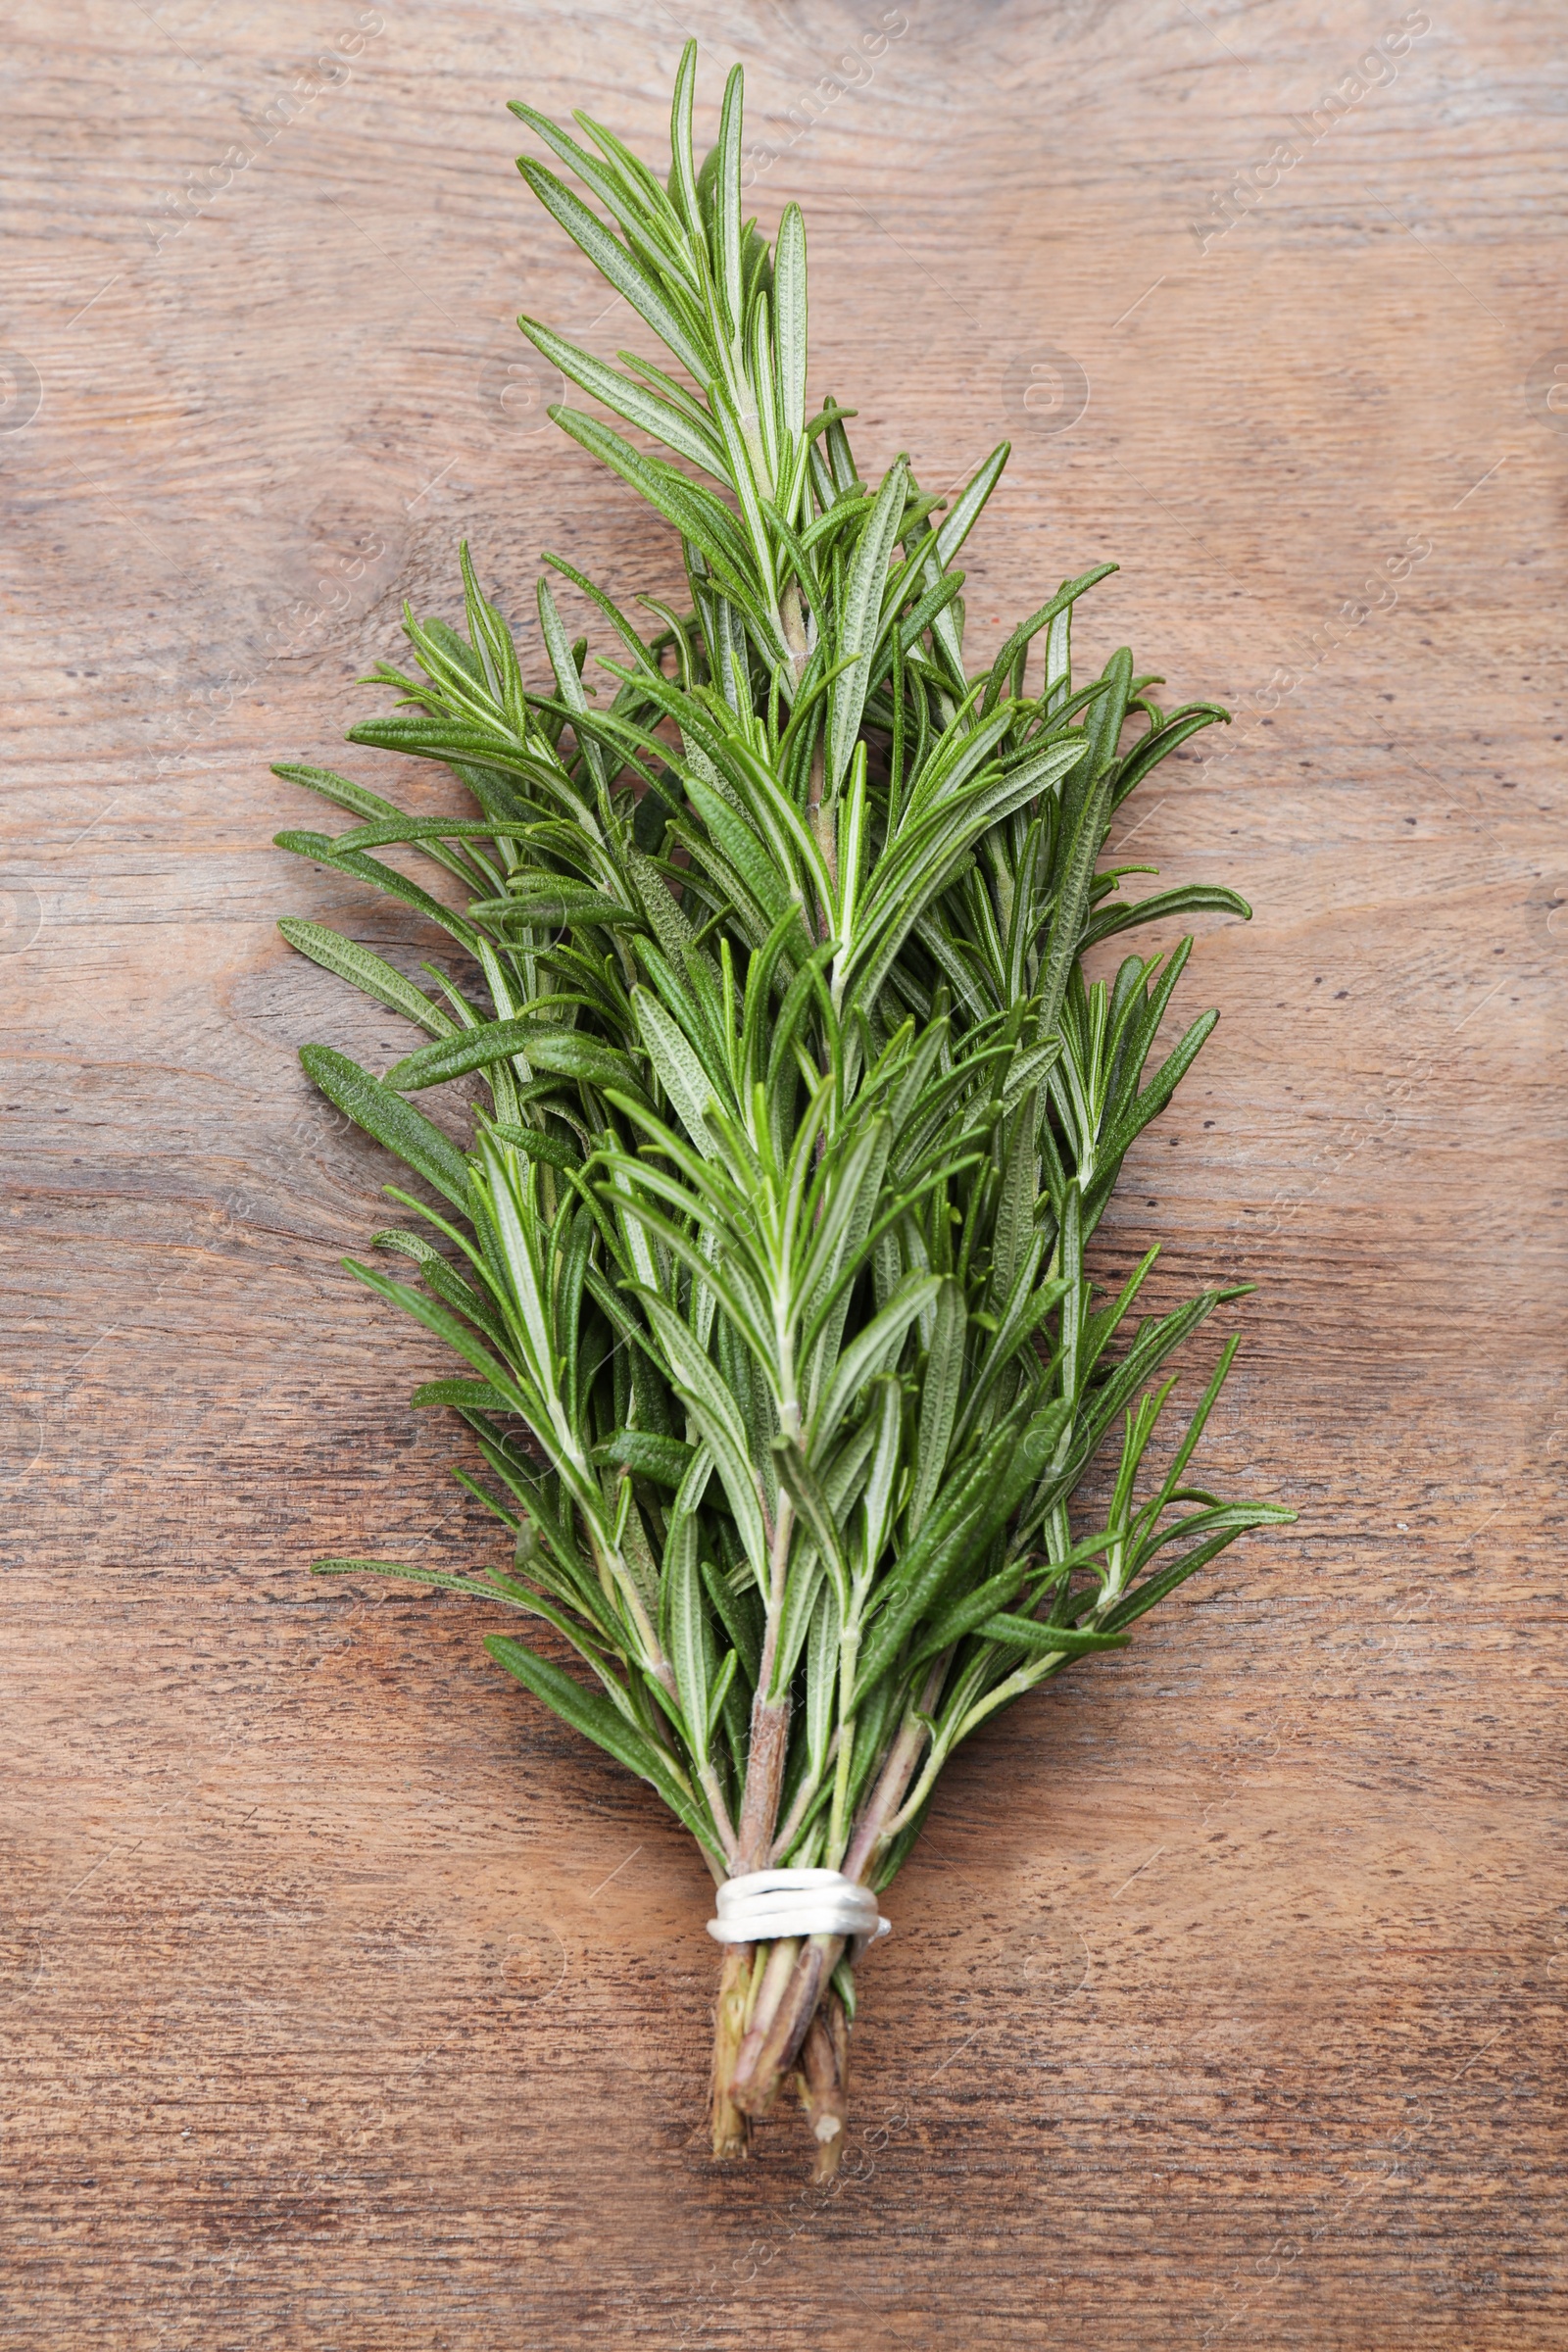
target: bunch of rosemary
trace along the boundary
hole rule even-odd
[[[513,1560],[467,1578],[356,1558],[318,1565],[447,1586],[545,1621],[586,1675],[506,1635],[487,1642],[499,1665],[655,1788],[695,1837],[715,1879],[817,1865],[880,1890],[907,1856],[946,1760],[988,1718],[1081,1656],[1126,1642],[1131,1623],[1246,1530],[1292,1516],[1188,1484],[1188,1466],[1233,1356],[1234,1337],[1160,1474],[1140,1475],[1170,1388],[1166,1359],[1234,1290],[1210,1290],[1162,1317],[1131,1320],[1152,1249],[1117,1297],[1096,1305],[1084,1254],[1132,1143],[1168,1102],[1217,1017],[1205,1013],[1144,1080],[1191,944],[1088,982],[1086,953],[1140,922],[1245,904],[1225,888],[1180,888],[1129,905],[1098,862],[1114,812],[1167,754],[1225,713],[1208,703],[1162,710],[1125,649],[1080,685],[1068,659],[1074,604],[1110,566],[1071,579],[1015,629],[987,670],[965,668],[959,553],[1006,461],[1004,444],[951,506],[922,493],[902,455],[877,483],[859,476],[841,407],[808,411],[806,229],[791,204],[771,248],[741,211],[741,73],[729,76],[716,146],[695,167],[693,46],[677,74],[667,182],[583,115],[583,146],[525,105],[513,108],[611,220],[534,160],[518,167],[545,207],[666,348],[674,370],[627,351],[615,369],[526,318],[521,328],[566,378],[683,462],[676,466],[569,407],[555,419],[679,532],[692,603],[647,636],[596,584],[547,556],[614,633],[613,695],[598,696],[543,580],[537,604],[550,683],[527,688],[512,633],[463,553],[467,633],[406,616],[417,677],[377,666],[407,707],[348,739],[448,765],[478,813],[418,819],[336,773],[286,764],[275,771],[354,815],[346,833],[283,833],[279,845],[395,896],[458,944],[474,976],[429,993],[365,948],[305,920],[280,926],[296,948],[416,1024],[429,1039],[379,1079],[323,1045],[302,1053],[314,1083],[421,1178],[429,1196],[387,1188],[413,1222],[373,1237],[417,1278],[352,1270],[449,1344],[468,1369],[415,1396],[463,1415],[497,1484],[478,1493],[514,1540]],[[827,2174],[842,2147],[854,1950],[824,1934],[726,1949],[712,2081],[714,2153],[733,2155],[795,2073]],[[474,1072],[489,1092],[465,1153],[408,1099]],[[1121,1458],[1102,1522],[1073,1532],[1073,1493],[1116,1423]],[[428,892],[374,853],[411,846],[436,869]]]

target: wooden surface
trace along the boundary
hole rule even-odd
[[[481,2352],[529,2346],[1537,2348],[1562,2344],[1564,1262],[1563,502],[1568,466],[1559,11],[1452,0],[1399,55],[1396,0],[1107,0],[963,9],[631,5],[22,0],[10,17],[5,568],[13,701],[7,777],[4,1487],[4,2340],[22,2352]],[[440,1354],[338,1270],[375,1221],[383,1162],[305,1087],[295,1050],[324,1038],[386,1065],[407,1036],[282,947],[279,914],[323,916],[416,963],[429,940],[269,846],[279,825],[316,821],[268,761],[333,759],[375,698],[352,680],[396,646],[401,599],[452,613],[460,536],[520,620],[542,546],[582,561],[621,596],[673,583],[668,540],[544,419],[511,318],[523,307],[612,352],[628,331],[516,180],[508,96],[593,110],[655,154],[683,24],[703,38],[709,109],[734,57],[748,66],[759,211],[803,198],[812,245],[813,388],[859,406],[861,452],[945,486],[1007,432],[1017,456],[974,547],[970,647],[981,654],[1068,572],[1119,558],[1080,635],[1235,707],[1237,725],[1162,771],[1128,856],[1242,888],[1258,913],[1202,939],[1181,1000],[1224,1016],[1176,1111],[1140,1146],[1102,1243],[1106,1270],[1162,1235],[1170,1290],[1215,1275],[1257,1282],[1211,1456],[1223,1484],[1297,1504],[1298,1529],[1243,1544],[1105,1659],[1010,1714],[956,1763],[863,1980],[851,2159],[831,2200],[807,2190],[799,2120],[778,2123],[753,2167],[715,2177],[702,2151],[712,1954],[701,1865],[655,1801],[501,1680],[466,1604],[311,1583],[322,1548],[456,1565],[492,1555],[445,1470],[458,1443],[405,1400]]]

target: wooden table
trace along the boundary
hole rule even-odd
[[[526,2345],[1486,2348],[1563,2343],[1560,2098],[1568,1919],[1561,1856],[1565,843],[1561,635],[1568,348],[1561,292],[1561,16],[1550,7],[1154,0],[960,10],[465,4],[465,0],[23,4],[12,14],[6,557],[14,700],[7,790],[5,1548],[6,2343],[143,2352],[484,2352]],[[485,1525],[444,1474],[461,1445],[405,1400],[441,1354],[339,1271],[374,1223],[385,1163],[305,1085],[296,1048],[324,1037],[384,1068],[408,1037],[282,945],[278,915],[335,918],[414,960],[429,942],[270,843],[313,815],[268,762],[321,760],[381,699],[353,680],[398,645],[400,608],[454,612],[459,538],[520,621],[545,545],[629,595],[675,584],[669,539],[550,424],[511,318],[523,307],[612,351],[627,331],[516,179],[507,97],[590,109],[657,155],[683,24],[703,37],[710,116],[730,59],[747,64],[759,212],[800,194],[811,231],[815,388],[858,406],[861,451],[945,487],[1005,432],[1016,451],[970,567],[970,649],[981,654],[1067,572],[1118,558],[1079,635],[1237,710],[1150,795],[1127,858],[1244,889],[1256,920],[1209,924],[1183,992],[1224,1018],[1176,1110],[1140,1145],[1102,1246],[1108,1269],[1161,1236],[1170,1289],[1216,1275],[1258,1284],[1210,1458],[1233,1489],[1294,1501],[1298,1528],[1243,1544],[1105,1659],[1006,1717],[956,1764],[863,1981],[851,2158],[833,2196],[806,2188],[803,2127],[781,2120],[751,2167],[715,2176],[702,2148],[712,1955],[701,1865],[655,1801],[502,1680],[466,1603],[310,1581],[323,1549],[455,1566],[491,1555]]]

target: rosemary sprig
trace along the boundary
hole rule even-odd
[[[1231,1338],[1163,1472],[1148,1468],[1177,1348],[1238,1289],[1212,1289],[1161,1316],[1134,1314],[1152,1250],[1115,1298],[1097,1303],[1084,1254],[1133,1142],[1168,1102],[1217,1017],[1204,1013],[1150,1074],[1155,1039],[1193,943],[1089,981],[1086,953],[1140,922],[1246,904],[1228,890],[1193,885],[1131,905],[1099,863],[1114,811],[1171,750],[1226,713],[1210,703],[1164,711],[1125,648],[1082,685],[1070,667],[1073,610],[1109,565],[1063,583],[978,674],[966,668],[959,555],[1007,459],[1001,446],[949,508],[921,493],[906,456],[866,481],[834,400],[808,414],[807,234],[792,204],[770,247],[741,209],[741,73],[729,76],[715,148],[696,167],[692,46],[677,76],[666,182],[583,115],[584,146],[526,106],[514,109],[601,210],[539,162],[519,164],[536,196],[666,348],[676,371],[628,353],[614,369],[529,318],[522,330],[587,395],[672,454],[652,457],[586,412],[552,413],[680,534],[691,603],[649,635],[589,579],[547,558],[613,632],[612,695],[596,699],[546,580],[537,589],[549,681],[526,686],[513,634],[463,551],[466,633],[406,613],[414,672],[377,666],[401,706],[349,740],[448,764],[472,796],[474,818],[417,818],[329,770],[276,770],[356,818],[347,832],[281,834],[280,845],[402,900],[455,941],[473,976],[433,996],[366,949],[311,922],[282,923],[295,947],[417,1024],[429,1039],[379,1079],[325,1046],[303,1050],[314,1082],[422,1180],[373,1246],[416,1279],[357,1263],[352,1271],[449,1344],[467,1368],[416,1394],[466,1421],[495,1483],[468,1481],[512,1538],[510,1565],[462,1579],[358,1558],[317,1567],[445,1584],[550,1626],[580,1671],[507,1634],[487,1642],[499,1665],[655,1788],[696,1838],[716,1879],[774,1865],[826,1866],[880,1890],[901,1868],[948,1757],[987,1719],[1080,1657],[1127,1642],[1131,1623],[1245,1531],[1293,1516],[1189,1484],[1188,1467],[1238,1345]],[[854,1971],[838,1937],[728,1948],[721,1980],[714,2077],[714,2151],[735,2153],[794,2070],[828,2172],[842,2144]],[[487,1090],[469,1152],[460,1152],[410,1098],[469,1073]],[[1119,1427],[1121,1460],[1103,1518],[1075,1534],[1070,1506],[1093,1457]],[[437,868],[428,892],[376,854],[406,848]]]

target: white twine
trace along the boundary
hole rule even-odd
[[[773,1869],[743,1875],[719,1885],[716,1894],[717,1917],[707,1922],[709,1935],[723,1943],[760,1942],[785,1937],[824,1935],[872,1940],[891,1932],[891,1922],[879,1916],[876,1893],[831,1869]]]

